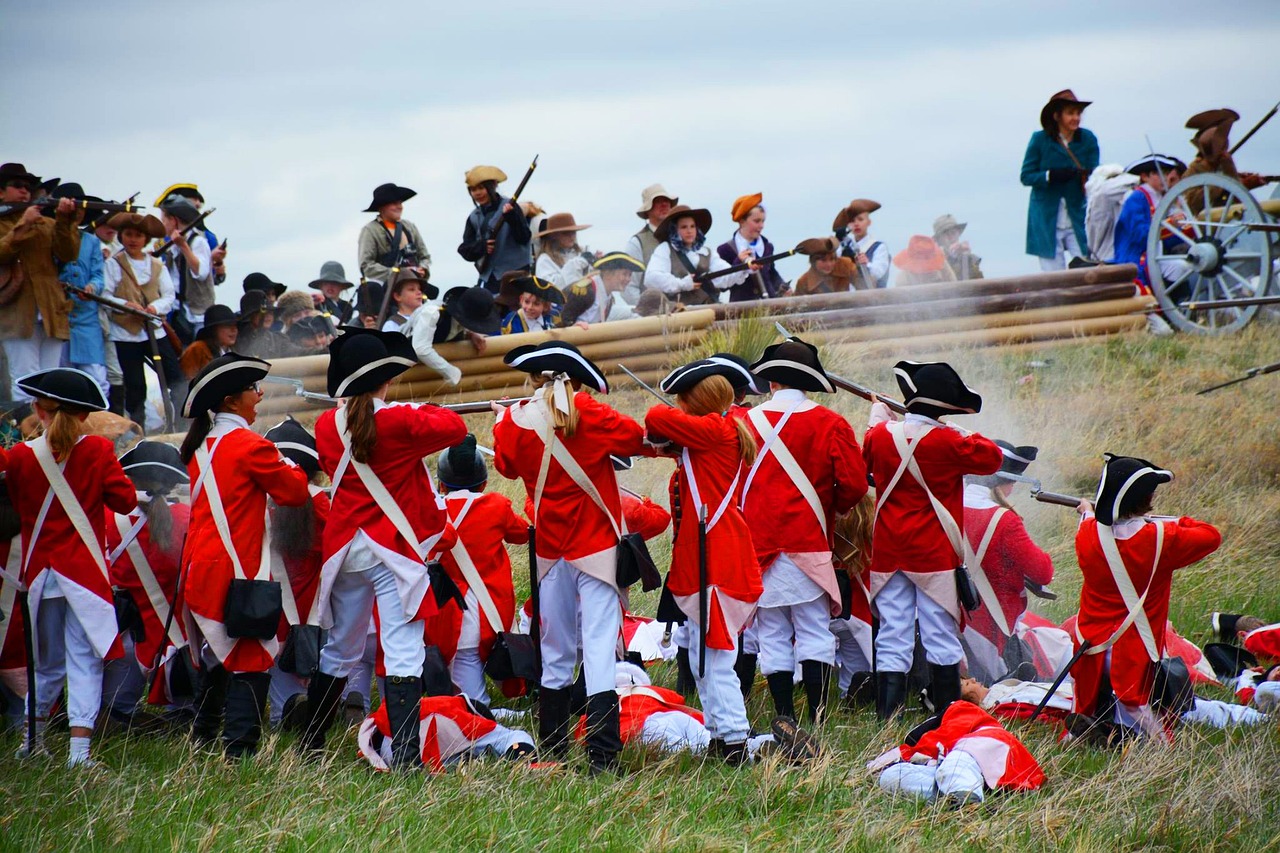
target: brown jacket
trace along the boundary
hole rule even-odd
[[[182,351],[180,359],[180,368],[183,374],[188,380],[192,379],[208,364],[214,359],[214,355],[207,341],[203,339],[198,338]]]
[[[0,310],[0,339],[24,339],[34,336],[37,308],[42,318],[45,335],[69,341],[69,315],[72,305],[58,281],[58,271],[55,261],[72,262],[79,257],[80,231],[74,226],[74,214],[59,214],[56,221],[43,217],[20,230],[16,229],[21,213],[0,217],[0,266],[19,261],[23,266],[25,280],[16,300]]]
[[[813,266],[799,277],[794,288],[794,295],[802,295],[845,292],[854,289],[865,289],[864,283],[859,279],[856,265],[852,259],[845,257],[838,257],[832,272],[828,277],[821,274]]]

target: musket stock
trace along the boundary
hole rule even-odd
[[[203,224],[204,220],[216,210],[216,208],[212,208],[203,212],[194,220],[180,231],[184,238],[189,237],[192,232]],[[173,238],[168,238],[158,247],[150,251],[151,256],[158,258],[164,255],[165,252],[175,244]]]

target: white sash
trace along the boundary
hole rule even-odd
[[[535,519],[537,518],[542,494],[549,468],[549,462],[551,458],[555,459],[580,489],[587,494],[606,516],[620,541],[627,532],[624,515],[620,523],[614,518],[595,485],[587,476],[585,471],[556,435],[553,424],[546,416],[542,409],[534,404],[525,407],[526,412],[534,421],[535,427],[550,427],[545,434],[538,430],[533,431],[544,440],[544,454],[535,493]]]
[[[733,480],[714,513],[708,520],[706,529],[708,533],[714,528],[729,506],[735,492],[742,473],[741,461]],[[694,504],[700,510],[703,505],[690,457],[689,451],[686,447],[682,452],[682,463],[690,489]]]
[[[1100,523],[1096,525],[1099,540],[1110,571],[1117,588],[1129,609],[1127,616],[1106,642],[1088,648],[1085,653],[1091,655],[1101,653],[1112,647],[1131,625],[1138,631],[1150,662],[1158,662],[1160,657],[1153,631],[1144,609],[1144,604],[1155,578],[1162,552],[1164,541],[1163,522],[1156,521],[1156,546],[1151,577],[1145,590],[1138,596],[1121,557],[1111,528]],[[1077,620],[1076,635],[1078,641],[1083,642]]]
[[[1007,512],[1007,508],[998,507],[989,522],[976,552],[971,551],[967,537],[964,542],[966,563],[983,602],[1004,637],[1012,637],[1013,631],[983,567],[983,562],[1001,517]]]
[[[749,410],[748,416],[763,439],[764,443],[749,473],[743,492],[741,505],[745,507],[748,492],[761,465],[771,450],[780,466],[809,505],[819,523],[825,538],[829,539],[828,524],[825,511],[815,488],[779,435],[791,416],[806,400],[802,399],[786,410],[775,427],[770,424],[764,411],[759,407]]]
[[[56,463],[45,436],[41,436],[28,443],[50,484],[51,492],[55,495],[83,543],[90,553],[104,578],[109,583],[109,576],[105,560],[103,544],[97,540],[85,511],[76,498],[63,473],[67,459],[61,464]],[[37,524],[41,527],[49,505],[49,499],[46,495],[46,503]],[[32,535],[31,550],[26,557],[28,563],[39,533],[39,528]],[[27,569],[24,564],[24,576]]]
[[[955,552],[957,559],[963,561],[965,557],[964,538],[959,525],[949,511],[936,497],[926,483],[918,463],[914,458],[914,453],[920,442],[934,427],[930,425],[912,442],[908,442],[905,433],[905,426],[901,421],[886,425],[901,459],[900,465],[889,485],[879,498],[876,509],[877,515],[885,500],[905,471],[909,470],[913,477],[925,492],[937,517]]]
[[[452,523],[459,535],[456,543],[450,552],[495,634],[500,634],[506,630],[496,605],[492,598],[462,540],[460,533],[461,525],[479,495],[472,495],[465,499],[464,505]]]
[[[221,497],[216,477],[212,472],[212,457],[227,432],[215,439],[212,449],[207,449],[202,442],[195,455],[198,472],[196,486],[192,491],[193,505],[201,490],[206,492],[211,514],[221,541],[232,562],[234,577],[238,579],[248,579],[230,533],[229,524]],[[270,521],[269,516],[264,509],[264,523],[259,566],[254,579],[272,581]]]
[[[147,523],[147,517],[144,511],[135,523],[129,528],[120,523],[121,516],[117,516],[117,528],[121,536],[121,543],[107,555],[107,562],[109,566],[113,566],[136,538]]]
[[[137,535],[146,521],[145,513],[131,529],[127,527],[128,517],[116,514],[115,519],[117,529],[121,534],[123,550],[127,550],[129,557],[152,607],[162,625],[167,621],[169,625],[169,640],[175,647],[182,647],[185,642],[176,620],[169,619],[170,605],[137,539]],[[122,548],[117,548],[112,554],[112,563],[117,560]],[[163,500],[157,496],[154,500]]]

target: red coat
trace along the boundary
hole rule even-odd
[[[312,548],[301,558],[280,553],[282,558],[298,612],[299,624],[307,624],[314,608],[321,581],[321,571],[323,564],[323,535],[330,515],[331,507],[329,496],[323,490],[309,486],[312,500],[313,534]],[[287,637],[290,625],[287,614],[282,614],[278,637],[282,643]],[[281,543],[274,543],[277,550]]]
[[[445,761],[472,748],[474,742],[494,731],[497,725],[493,720],[478,714],[468,700],[461,696],[427,696],[420,700],[420,739],[423,763],[430,770],[436,772],[443,770]],[[360,752],[377,770],[387,770],[386,751],[374,748],[374,732],[389,740],[391,728],[385,702],[362,723],[358,738]]]
[[[27,567],[22,581],[37,593],[44,581],[38,579],[47,567],[58,573],[60,586],[97,651],[105,657],[117,638],[110,581],[101,571],[56,496],[52,501],[37,540],[32,538],[36,520],[50,487],[29,442],[15,446],[10,452],[6,477],[14,507],[20,517],[22,540],[27,551],[22,555]],[[135,488],[114,456],[112,442],[100,436],[83,436],[70,451],[62,472],[87,517],[97,544],[105,541],[106,509],[127,514],[137,506]],[[105,564],[105,547],[101,553]]]
[[[874,597],[895,572],[903,571],[925,593],[959,620],[960,613],[953,573],[960,560],[925,492],[909,471],[904,473],[879,509],[873,532],[870,592]],[[999,446],[979,434],[962,435],[956,430],[944,426],[935,428],[921,439],[913,455],[931,492],[959,524],[963,518],[963,477],[967,474],[991,474],[999,469],[1003,457]],[[863,457],[879,489],[884,489],[892,481],[901,460],[886,424],[882,423],[870,428],[864,438]]]
[[[1024,579],[1043,586],[1052,582],[1054,572],[1052,558],[1031,539],[1020,516],[1015,512],[1006,510],[999,519],[982,563],[982,568],[994,592],[1008,627],[1012,629],[1027,607],[1027,596]],[[964,511],[964,532],[970,546],[976,553],[998,508],[994,506],[979,508],[965,506]],[[1003,652],[1007,639],[984,601],[984,606],[968,615],[967,624],[994,644],[998,652]]]
[[[309,496],[307,476],[302,469],[286,463],[273,443],[245,428],[236,428],[225,434],[211,460],[212,470],[208,476],[216,477],[233,544],[247,578],[257,578],[261,561],[267,496],[284,506],[302,506]],[[217,658],[232,672],[265,672],[272,666],[278,643],[274,640],[232,639],[226,636],[224,621],[225,600],[234,574],[233,564],[214,523],[206,485],[194,499],[183,558],[188,573],[184,586],[184,605]],[[200,475],[196,456],[187,465],[193,486]],[[206,446],[211,448],[215,439],[206,439]]]
[[[169,549],[163,550],[151,539],[149,525],[144,525],[134,540],[145,558],[155,582],[152,590],[150,579],[144,580],[132,558],[131,549],[126,549],[110,567],[111,585],[126,591],[133,600],[142,616],[144,628],[144,640],[135,643],[135,653],[138,663],[147,671],[154,665],[158,651],[172,643],[162,639],[168,609],[173,606],[178,580],[178,570],[190,518],[190,507],[181,503],[170,505],[169,510],[172,517],[172,536]],[[127,515],[108,514],[106,528],[108,553],[113,552],[121,544],[120,523],[124,525],[126,534],[141,516],[141,509]],[[170,636],[184,637],[182,621],[175,616],[170,624]],[[161,610],[157,610],[151,596],[158,592],[161,597]]]
[[[1185,517],[1172,521],[1155,521],[1144,525],[1133,537],[1115,541],[1126,571],[1138,596],[1151,584],[1143,609],[1150,624],[1157,652],[1163,652],[1173,571],[1201,560],[1218,548],[1222,539],[1215,526]],[[1076,535],[1076,551],[1083,579],[1079,612],[1074,633],[1077,647],[1085,639],[1095,646],[1106,642],[1127,616],[1129,609],[1120,593],[1101,549],[1096,518],[1090,517],[1081,522]],[[1110,682],[1118,699],[1129,706],[1147,705],[1152,685],[1153,667],[1137,627],[1131,625],[1111,647]],[[1072,669],[1077,711],[1094,714],[1106,654],[1084,654]],[[1156,545],[1155,524],[1164,525],[1164,541],[1159,564],[1152,572]]]
[[[0,670],[25,669],[26,661],[22,611],[17,605],[16,595],[17,587],[0,576],[0,613],[4,613],[4,620],[0,625]],[[20,568],[21,549],[19,537],[15,537],[11,540],[0,541],[0,565],[4,565],[9,573],[16,576]]]
[[[1245,649],[1249,651],[1261,660],[1272,661],[1280,661],[1280,623],[1261,626],[1246,634],[1243,643]]]
[[[826,517],[826,529],[832,530],[835,517],[853,508],[868,490],[866,470],[854,431],[841,415],[811,402],[805,402],[791,415],[776,441],[784,442],[815,489]],[[771,450],[759,465],[749,489],[744,496],[744,508],[761,568],[768,568],[780,553],[830,552],[832,539],[823,529],[810,505],[796,487]],[[749,411],[762,413],[775,428],[789,405],[772,399]],[[750,417],[742,416],[759,443],[763,444],[760,432]],[[824,587],[831,585],[815,578]]]
[[[665,531],[671,523],[671,514],[664,508],[647,497],[639,499],[623,491],[622,495],[623,513],[629,532],[638,533],[646,540],[652,539]]]
[[[611,584],[616,581],[614,556],[617,539],[613,524],[592,498],[575,483],[555,458],[551,459],[538,517],[534,519],[537,530],[537,552],[544,574],[558,558],[577,563],[579,569]],[[558,435],[559,440],[596,487],[612,518],[621,519],[621,500],[610,455],[633,456],[646,453],[640,424],[581,391],[573,398],[580,417],[574,436]],[[543,435],[535,428],[537,406],[544,419],[551,417],[540,394],[530,401],[517,404],[501,413],[493,429],[495,469],[506,478],[523,480],[530,500],[534,497],[544,449]]]
[[[950,752],[959,750],[970,754],[978,762],[987,788],[1021,791],[1038,790],[1046,780],[1045,774],[1027,748],[995,718],[970,702],[957,700],[947,708],[938,727],[924,734],[914,746],[902,745],[899,749],[902,761],[910,761],[915,755],[930,759],[940,759]]]
[[[701,723],[705,722],[702,713],[689,707],[680,693],[659,686],[647,686],[638,691],[619,696],[620,714],[620,731],[622,742],[626,744],[640,737],[646,720],[655,713],[678,711],[689,715]],[[656,698],[648,693],[656,694]]]
[[[709,524],[737,477],[735,490],[718,522],[707,531],[707,579],[711,593],[708,609],[707,643],[710,648],[731,649],[737,633],[748,623],[763,589],[762,574],[745,516],[738,506],[748,467],[742,463],[735,420],[718,414],[690,415],[676,408],[658,405],[648,411],[645,422],[649,432],[688,450],[701,501],[707,506]],[[678,488],[682,497],[680,516],[667,586],[691,619],[698,619],[699,566],[698,511],[684,465],[677,459]]]

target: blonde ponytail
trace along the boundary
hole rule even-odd
[[[52,417],[44,433],[50,449],[56,461],[60,463],[64,461],[83,433],[83,415],[87,414],[87,410],[78,407],[43,398],[35,400],[34,405]]]
[[[700,416],[712,413],[723,414],[733,405],[736,395],[732,385],[724,376],[714,375],[705,378],[689,389],[679,394],[679,399],[683,401],[689,414]],[[738,440],[740,457],[747,466],[754,463],[758,450],[755,438],[748,426],[741,419],[733,418]]]
[[[566,437],[574,437],[579,421],[579,415],[575,399],[577,391],[581,388],[581,383],[577,380],[571,380],[567,403],[567,411],[561,411],[550,397],[545,398],[550,411],[553,424],[555,429],[562,432]],[[553,384],[553,378],[542,375],[531,375],[532,385],[536,389]]]

